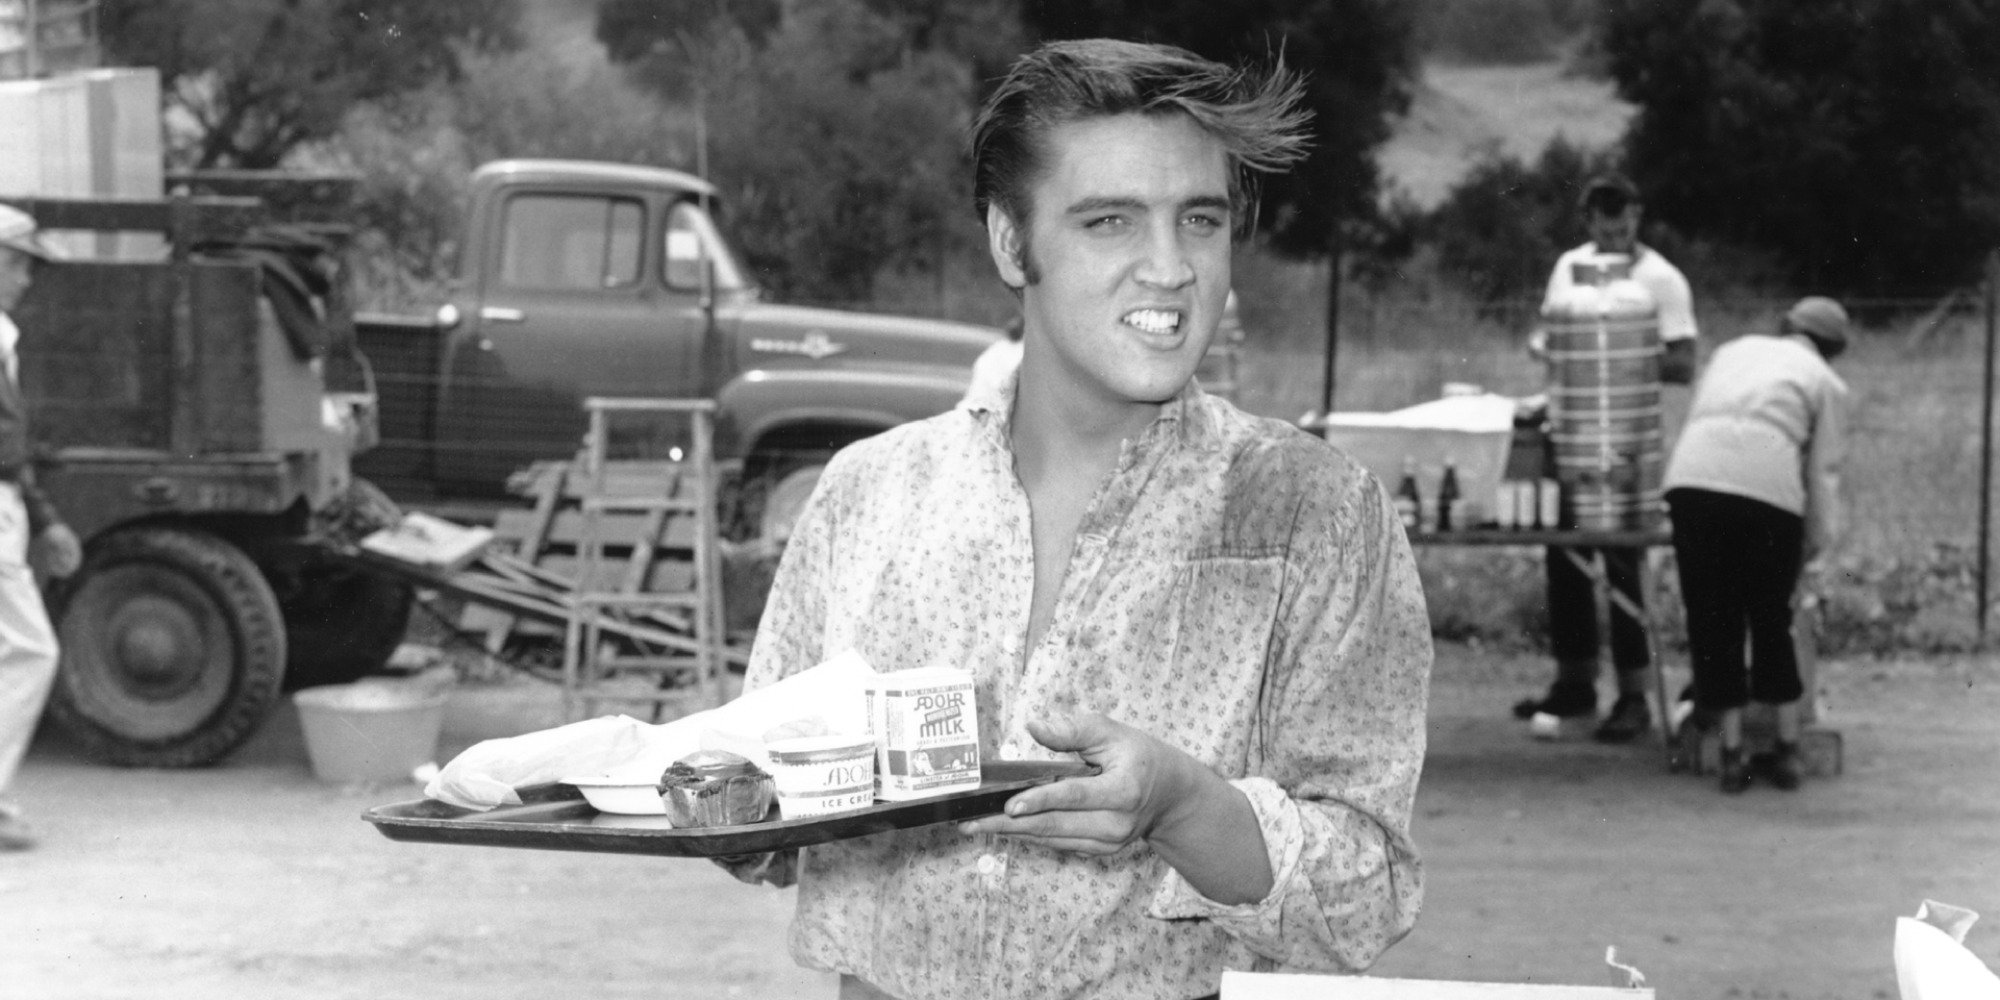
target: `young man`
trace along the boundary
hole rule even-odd
[[[21,808],[7,796],[52,686],[58,659],[57,641],[27,559],[31,540],[39,547],[42,564],[51,575],[67,576],[81,563],[81,547],[75,534],[56,518],[54,509],[33,482],[25,402],[20,389],[16,347],[20,334],[9,314],[30,286],[34,264],[51,257],[30,215],[0,204],[0,852],[34,847],[35,836],[23,819]]]
[[[1696,365],[1696,327],[1689,284],[1680,271],[1657,251],[1637,241],[1643,210],[1636,185],[1619,173],[1595,176],[1587,183],[1580,204],[1592,240],[1563,253],[1550,274],[1544,303],[1561,299],[1573,286],[1576,267],[1616,254],[1630,259],[1632,278],[1650,293],[1657,306],[1662,347],[1661,382],[1690,384]],[[1512,708],[1517,718],[1551,717],[1557,721],[1596,713],[1600,638],[1594,582],[1557,546],[1545,553],[1550,648],[1556,661],[1556,676],[1544,697],[1523,699]],[[1650,659],[1644,625],[1614,604],[1610,612],[1610,636],[1618,696],[1594,734],[1598,741],[1613,743],[1630,742],[1652,725],[1645,692]],[[1642,550],[1629,548],[1598,548],[1609,584],[1643,610],[1644,600],[1640,579]],[[1542,331],[1537,330],[1530,344],[1531,352],[1540,355]],[[1588,561],[1592,549],[1571,549]]]
[[[1248,220],[1247,172],[1285,168],[1302,154],[1294,77],[1258,79],[1171,48],[1096,40],[1050,44],[1020,59],[973,127],[975,194],[1000,277],[1020,294],[1024,351],[1017,375],[959,409],[858,443],[834,458],[788,547],[755,645],[747,685],[761,686],[853,647],[884,672],[947,664],[974,674],[982,751],[990,759],[1083,759],[1102,771],[1017,794],[1002,815],[845,841],[734,865],[739,877],[799,885],[792,951],[801,964],[841,972],[843,998],[1128,997],[1185,1000],[1215,993],[1223,968],[1360,971],[1412,926],[1421,896],[1420,867],[1407,827],[1423,753],[1431,643],[1414,562],[1386,491],[1357,464],[1287,424],[1248,416],[1191,384],[1230,288],[1231,241]]]

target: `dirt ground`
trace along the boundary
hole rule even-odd
[[[1967,942],[1994,969],[2000,964],[2000,665],[1990,661],[1831,662],[1821,668],[1831,725],[1845,737],[1845,773],[1789,795],[1762,788],[1728,799],[1708,779],[1666,773],[1657,741],[1622,748],[1530,741],[1504,707],[1543,678],[1540,662],[1443,647],[1436,672],[1430,747],[1415,830],[1428,865],[1429,895],[1418,929],[1378,964],[1375,975],[1498,982],[1608,984],[1605,946],[1644,971],[1662,998],[1896,998],[1891,951],[1893,922],[1928,896],[1988,914]],[[793,968],[784,945],[791,893],[738,885],[700,861],[390,842],[359,819],[365,807],[417,796],[416,786],[332,787],[311,778],[295,714],[287,707],[229,763],[208,770],[152,771],[96,767],[46,731],[31,755],[17,789],[47,837],[41,850],[0,857],[0,996],[28,998],[470,998],[515,997],[831,998],[832,977]],[[460,690],[453,696],[441,758],[482,737],[554,723],[548,690],[526,685]]]

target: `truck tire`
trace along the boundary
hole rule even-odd
[[[411,615],[415,589],[407,582],[380,572],[320,561],[304,568],[298,588],[281,602],[288,649],[285,690],[328,684],[346,683],[379,671],[401,643]]]
[[[825,469],[824,462],[815,464],[799,464],[785,470],[772,481],[764,495],[758,518],[758,537],[771,543],[782,543],[788,541],[804,508]]]
[[[725,489],[722,500],[723,532],[732,542],[755,542],[780,549],[789,538],[807,499],[834,453],[830,448],[796,448],[758,452],[747,459],[742,472],[733,485],[733,495]]]
[[[49,708],[52,717],[95,759],[126,766],[187,767],[211,764],[234,750],[254,733],[281,693],[287,639],[277,600],[255,563],[235,546],[202,531],[170,527],[124,528],[91,541],[82,567],[63,589],[56,616],[63,657]]]
[[[404,639],[414,601],[415,587],[400,577],[333,558],[308,558],[281,575],[276,585],[287,634],[286,690],[349,682],[380,670]],[[402,510],[383,491],[367,480],[355,478],[344,500],[317,514],[318,529],[338,547],[350,547],[375,530],[400,522]]]

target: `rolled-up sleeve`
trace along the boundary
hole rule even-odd
[[[1177,874],[1170,874],[1153,900],[1152,916],[1209,918],[1256,953],[1287,969],[1360,972],[1413,927],[1422,899],[1422,869],[1408,829],[1423,758],[1432,648],[1429,622],[1414,559],[1386,492],[1374,479],[1351,469],[1334,488],[1302,503],[1269,660],[1250,775],[1232,782],[1248,797],[1263,833],[1275,885],[1264,901],[1226,906],[1200,896]]]

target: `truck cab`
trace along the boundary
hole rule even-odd
[[[436,353],[388,341],[422,333],[379,317],[362,320],[362,343],[383,381],[383,456],[362,462],[395,462],[396,447],[427,446],[429,479],[440,496],[498,496],[512,473],[537,460],[571,458],[585,424],[580,401],[589,396],[708,397],[718,401],[716,452],[726,471],[741,476],[746,534],[782,533],[790,512],[768,508],[802,501],[820,465],[840,446],[898,424],[945,411],[963,395],[973,359],[1002,334],[994,328],[951,322],[769,303],[724,235],[716,190],[701,178],[664,168],[569,160],[503,160],[480,167],[471,178],[469,212],[456,286],[431,327]],[[434,393],[400,392],[426,363],[436,365]],[[374,473],[386,486],[398,477]]]

